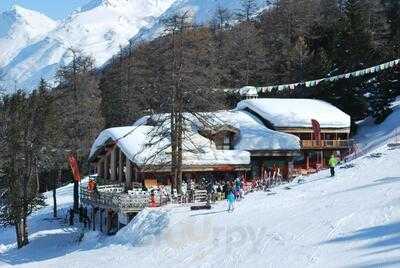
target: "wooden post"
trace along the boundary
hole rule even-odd
[[[126,158],[125,172],[126,179],[126,183],[127,187],[131,187],[132,177],[132,167],[131,162],[127,156]]]
[[[111,152],[111,157],[110,168],[111,172],[110,177],[111,175],[111,180],[114,181],[117,179],[116,176],[116,148],[118,147],[114,147]]]
[[[93,231],[97,230],[96,229],[96,225],[95,223],[96,217],[95,209],[93,206],[92,208],[92,217]]]
[[[104,178],[108,180],[109,178],[109,156],[107,153],[104,157]]]
[[[100,232],[103,232],[103,214],[104,210],[102,209],[100,209],[99,213],[100,213],[99,217],[100,215]]]
[[[324,168],[324,163],[325,163],[323,151],[321,151],[321,168]]]
[[[119,148],[118,153],[119,151],[118,164],[118,179],[121,183],[123,180],[123,173],[124,175],[123,168],[124,165],[123,160],[123,156],[124,156],[121,150]]]
[[[309,154],[307,152],[306,154],[306,169],[309,170],[310,164]]]
[[[104,166],[103,159],[100,159],[97,164],[97,171],[98,177],[103,178],[104,178]]]
[[[136,166],[134,169],[134,181],[137,182],[138,182],[138,169]]]

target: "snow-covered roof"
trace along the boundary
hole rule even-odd
[[[256,117],[245,111],[220,111],[213,114],[216,121],[218,121],[222,124],[228,124],[240,130],[236,136],[234,142],[234,148],[237,150],[245,150],[249,151],[266,150],[278,151],[279,150],[300,150],[300,143],[299,138],[293,135],[280,132],[269,129],[262,124]]]
[[[256,88],[252,86],[247,86],[243,87],[239,89],[239,93],[241,96],[252,97],[257,97],[258,95],[258,93],[257,88]]]
[[[138,165],[161,165],[171,162],[171,150],[169,138],[165,138],[156,140],[154,133],[159,129],[155,127],[142,125],[140,126],[132,126],[107,129],[100,133],[91,149],[90,158],[94,156],[98,150],[105,146],[108,141],[116,141],[118,146],[127,157],[134,163]],[[239,151],[217,150],[215,144],[206,138],[195,132],[189,131],[185,133],[183,141],[183,164],[199,166],[206,165],[246,165],[250,163],[250,153],[246,151]]]
[[[320,123],[321,128],[349,128],[351,123],[351,117],[336,107],[324,101],[311,99],[290,99],[266,98],[264,99],[254,99],[244,100],[238,103],[237,108],[239,110],[243,110],[248,109],[256,113],[263,118],[271,123],[275,127],[281,128],[294,127],[312,127],[311,120],[314,119]]]
[[[295,150],[300,150],[300,141],[298,137],[293,135],[272,130],[266,127],[259,119],[247,112],[238,110],[228,111],[224,110],[215,112],[201,113],[196,117],[191,114],[185,113],[184,115],[186,127],[196,133],[200,130],[211,128],[219,129],[219,126],[228,126],[240,130],[235,135],[235,139],[233,145],[235,150],[257,151],[262,151]],[[152,117],[148,116],[145,116],[135,121],[134,126],[148,125]],[[168,115],[164,114],[162,115],[153,115],[153,118],[157,119]],[[201,136],[203,139],[207,139],[205,137]]]

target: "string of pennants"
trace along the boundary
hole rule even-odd
[[[400,59],[395,60],[378,65],[368,68],[348,73],[326,78],[315,80],[304,82],[290,84],[270,86],[266,87],[257,87],[257,92],[270,92],[274,90],[278,90],[279,91],[291,89],[292,90],[301,85],[306,87],[306,88],[318,86],[317,85],[324,81],[328,81],[332,82],[343,79],[347,79],[351,77],[357,77],[382,71],[387,69],[392,68],[400,64]]]

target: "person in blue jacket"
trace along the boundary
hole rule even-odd
[[[234,191],[230,191],[227,197],[228,207],[228,212],[230,212],[234,210],[235,196],[233,192]]]

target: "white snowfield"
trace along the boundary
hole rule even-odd
[[[336,107],[326,102],[320,100],[306,99],[294,99],[265,98],[261,99],[252,99],[244,100],[238,103],[237,108],[238,110],[250,109],[268,121],[271,122],[274,127],[290,127],[312,127],[311,120],[314,119],[320,123],[321,128],[349,128],[351,124],[351,120],[350,116],[340,110]]]
[[[157,127],[143,126],[132,126],[107,129],[101,132],[93,145],[89,156],[92,157],[98,149],[105,145],[108,140],[115,141],[119,147],[130,160],[138,165],[160,165],[171,162],[171,141],[166,138],[161,139],[154,136],[159,130]],[[183,165],[223,165],[227,164],[248,165],[250,162],[250,153],[246,151],[226,150],[218,150],[213,142],[195,132],[186,131],[183,140]]]
[[[327,171],[304,178],[304,184],[292,183],[289,190],[285,189],[286,185],[273,189],[271,193],[259,192],[248,194],[243,201],[237,203],[234,213],[226,212],[226,202],[221,202],[213,206],[212,210],[191,212],[188,206],[168,206],[161,209],[149,209],[142,212],[126,227],[113,237],[106,237],[95,232],[87,232],[82,243],[77,242],[78,231],[59,222],[50,220],[52,207],[46,207],[29,218],[31,243],[26,248],[16,250],[14,240],[14,229],[10,227],[0,231],[0,266],[5,267],[12,265],[19,267],[192,267],[383,267],[400,267],[400,150],[390,150],[384,146],[375,151],[373,156],[359,158],[350,163],[354,168],[342,169],[338,168],[336,178],[330,178]],[[59,189],[60,207],[65,208],[72,204],[72,185]],[[51,205],[51,192],[48,201]]]

